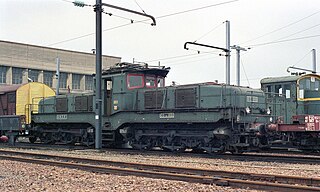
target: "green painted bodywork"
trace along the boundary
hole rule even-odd
[[[271,110],[273,115],[280,118],[283,123],[292,123],[292,116],[308,114],[320,114],[320,76],[315,74],[308,74],[306,75],[295,76],[279,77],[269,78],[265,78],[261,80],[261,84],[262,90],[266,92],[268,106]]]
[[[68,95],[63,95],[52,97],[46,98],[40,101],[39,104],[39,108],[37,112],[32,114],[32,120],[34,123],[43,124],[61,124],[68,123],[73,124],[71,123],[78,124],[87,123],[92,125],[93,126],[95,122],[94,117],[95,117],[94,108],[90,111],[82,111],[80,112],[75,110],[75,97],[78,96],[84,96],[82,95],[76,95],[70,94]],[[64,99],[64,98],[67,100],[67,104],[66,111],[57,111],[57,99]],[[94,99],[90,101],[93,102]]]
[[[103,114],[102,124],[106,130],[117,130],[129,124],[142,124],[146,123],[153,124],[194,124],[192,123],[211,124],[222,122],[243,124],[256,123],[269,123],[269,116],[266,112],[266,106],[265,95],[262,90],[221,84],[209,83],[179,86],[157,87],[150,88],[146,87],[135,89],[129,89],[127,83],[127,78],[129,74],[138,74],[146,76],[151,75],[161,78],[165,78],[169,70],[165,68],[146,68],[130,69],[124,68],[105,71],[102,76]],[[88,123],[95,126],[94,104],[91,112],[75,111],[75,95],[69,95],[46,98],[40,102],[39,114],[34,114],[33,119],[34,123]],[[158,108],[151,109],[145,106],[146,103],[145,98],[149,91],[157,91],[163,95]],[[187,91],[186,95],[179,96],[187,102],[191,97],[192,105],[188,106],[177,107],[177,91]],[[63,112],[58,112],[56,103],[58,98],[67,97],[67,111]],[[65,117],[60,115],[66,115],[65,119],[57,117]],[[91,102],[95,101],[93,96]]]

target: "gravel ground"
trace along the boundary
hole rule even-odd
[[[141,192],[146,191],[218,191],[251,191],[244,189],[235,189],[211,185],[205,185],[174,181],[135,177],[133,176],[121,176],[87,172],[79,170],[66,169],[57,167],[29,164],[0,160],[0,191],[94,191],[137,191]],[[111,151],[81,150],[61,150],[57,151],[47,150],[36,150],[8,148],[0,146],[6,150],[23,151],[56,155],[65,155],[79,157],[85,157],[95,159],[101,159],[117,161],[146,163],[160,165],[165,165],[187,167],[202,168],[215,170],[240,171],[254,173],[291,175],[311,177],[320,177],[320,164],[315,165],[291,163],[268,162],[256,161],[248,161],[221,159],[211,158],[186,156],[186,155],[181,156],[173,154],[139,153],[128,153],[110,150]]]
[[[157,179],[144,178],[131,176],[123,176],[95,173],[78,170],[57,167],[31,164],[4,160],[0,160],[0,186],[1,192],[30,191],[105,191],[128,192],[126,191],[137,192],[162,191],[171,192],[182,191],[186,192],[207,191],[235,192],[254,191],[256,190],[240,189],[234,189],[227,187],[222,187],[214,185],[207,185]]]

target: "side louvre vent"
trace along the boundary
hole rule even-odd
[[[175,107],[178,108],[189,108],[196,107],[196,88],[182,88],[180,89],[176,89],[175,94]]]
[[[67,112],[68,108],[68,105],[67,98],[56,98],[56,112]]]
[[[75,111],[88,111],[88,97],[86,96],[76,96],[75,99]]]
[[[90,95],[88,97],[87,95],[88,101],[88,111],[93,111],[93,97],[94,96]]]
[[[163,92],[161,91],[147,91],[144,93],[145,109],[161,109],[163,101]]]

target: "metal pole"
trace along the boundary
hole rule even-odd
[[[56,95],[59,95],[60,79],[60,59],[58,56],[56,59]]]
[[[97,149],[101,149],[102,147],[102,118],[101,120],[102,115],[102,111],[101,107],[102,102],[101,89],[101,81],[102,61],[102,4],[101,6],[102,0],[96,0],[96,5],[95,9],[96,13],[96,89],[95,102],[96,106],[95,115],[95,148]]]
[[[237,72],[236,78],[237,84],[237,86],[240,86],[240,49],[236,49],[237,59],[237,70],[236,68]]]
[[[312,73],[316,73],[316,50],[314,49],[312,49],[312,56],[313,60],[312,58],[313,62],[313,70],[314,72]]]
[[[232,48],[230,49],[236,49],[237,57],[237,63],[236,76],[237,86],[240,86],[240,51],[247,51],[246,49],[239,46],[234,45],[230,47]]]
[[[231,57],[230,50],[230,23],[227,19],[226,24],[226,49],[230,51],[226,52],[226,84],[229,85],[230,85],[230,55]]]

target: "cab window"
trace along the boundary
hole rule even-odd
[[[163,77],[158,77],[157,80],[157,87],[164,87],[165,85],[165,81]]]
[[[157,86],[156,83],[156,77],[154,76],[146,76],[146,87],[149,88],[155,88]]]
[[[142,74],[128,74],[127,79],[127,86],[129,89],[133,89],[142,88],[144,87],[144,75]]]
[[[318,91],[319,89],[320,80],[314,77],[309,77],[311,78],[306,78],[302,79],[299,81],[300,87],[299,86],[300,90],[303,89],[307,90]]]

